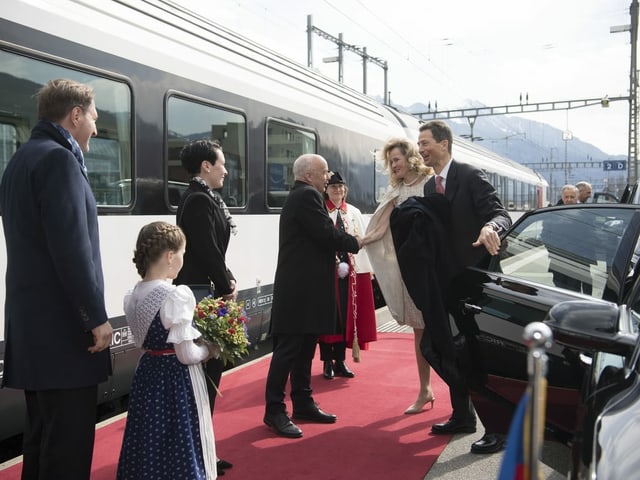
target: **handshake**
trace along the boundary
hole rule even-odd
[[[361,237],[358,235],[354,235],[358,243],[358,245],[360,249],[367,245],[367,244],[371,242],[371,239],[368,237],[367,236]]]

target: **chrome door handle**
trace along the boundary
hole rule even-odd
[[[465,311],[472,314],[477,314],[482,312],[482,308],[479,306],[465,302],[464,302],[463,306]]]

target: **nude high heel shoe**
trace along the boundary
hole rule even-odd
[[[415,414],[419,413],[423,411],[424,407],[427,403],[431,403],[431,409],[433,409],[435,400],[433,393],[429,393],[431,394],[425,397],[420,397],[410,406],[405,410],[404,414]]]

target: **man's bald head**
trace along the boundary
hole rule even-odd
[[[294,161],[293,168],[293,172],[295,180],[304,182],[312,186],[321,193],[324,193],[330,174],[326,160],[322,156],[315,154],[303,154]]]

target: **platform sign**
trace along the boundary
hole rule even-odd
[[[603,161],[603,170],[606,171],[625,171],[627,168],[627,161]]]

